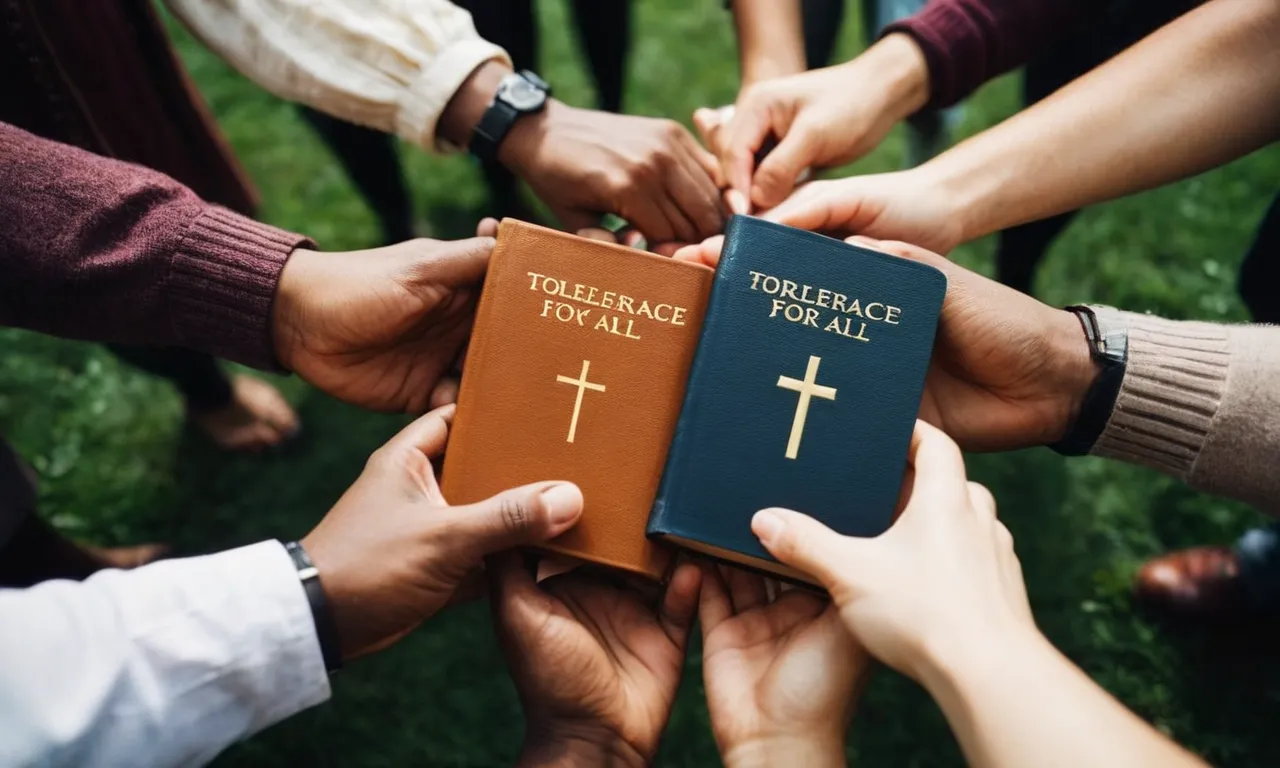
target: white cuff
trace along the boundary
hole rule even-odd
[[[436,136],[438,121],[449,101],[471,74],[483,63],[494,59],[512,67],[510,57],[502,48],[478,37],[458,41],[439,53],[425,69],[407,86],[396,117],[396,132],[401,138],[425,148],[445,152],[463,149]]]

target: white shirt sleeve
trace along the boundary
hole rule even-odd
[[[188,766],[206,763],[231,744],[301,710],[327,700],[330,690],[309,605],[290,556],[278,542],[270,541],[212,555],[159,562],[129,571],[103,571],[83,582],[51,581],[26,590],[0,590],[0,766]]]
[[[166,0],[166,4],[199,38],[244,75],[280,97],[302,103],[339,118],[397,135],[426,148],[451,149],[442,141],[436,142],[436,124],[450,98],[481,63],[496,59],[511,65],[505,50],[480,38],[468,12],[444,0]]]

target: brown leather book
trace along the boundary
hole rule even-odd
[[[672,550],[645,537],[646,525],[676,425],[714,271],[617,245],[590,240],[511,219],[503,220],[489,267],[465,364],[457,410],[444,465],[442,488],[450,503],[472,503],[514,486],[541,480],[570,480],[581,486],[585,501],[584,515],[576,527],[546,546],[551,551],[662,580],[672,560]]]

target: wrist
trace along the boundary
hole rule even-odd
[[[449,100],[438,122],[437,132],[440,137],[458,147],[469,147],[474,129],[491,103],[504,77],[512,71],[505,63],[495,60],[487,60],[473,71]]]
[[[805,71],[806,67],[803,55],[797,56],[782,54],[770,54],[766,55],[757,55],[743,58],[740,65],[741,75],[741,84],[740,89],[744,89],[750,85],[772,79],[798,74]]]
[[[973,692],[987,687],[988,682],[1019,678],[1015,671],[1024,666],[1022,661],[1052,647],[1040,632],[1032,625],[1011,620],[1006,626],[996,628],[984,627],[982,632],[952,633],[925,648],[921,663],[913,676],[946,712],[953,704],[970,700]]]
[[[1046,319],[1045,344],[1049,363],[1042,372],[1043,384],[1052,395],[1051,401],[1055,403],[1051,426],[1045,438],[1044,443],[1054,443],[1063,438],[1077,421],[1086,397],[1102,370],[1092,357],[1087,337],[1077,316],[1068,310],[1052,310]]]
[[[517,764],[520,768],[593,765],[624,766],[645,766],[650,762],[652,755],[645,756],[619,735],[606,727],[587,725],[529,725]]]
[[[317,252],[306,249],[295,249],[289,256],[280,275],[271,310],[271,334],[273,351],[279,366],[293,373],[295,352],[303,342],[303,332],[300,317],[306,292],[298,286],[303,282],[311,260],[318,256]]]
[[[883,111],[896,122],[917,112],[929,101],[930,83],[927,61],[917,43],[907,34],[894,33],[884,37],[861,55],[840,66],[856,73],[856,79],[877,84],[874,90],[884,102]]]
[[[546,143],[546,139],[555,126],[559,125],[574,112],[574,108],[552,98],[548,98],[542,110],[536,113],[524,115],[513,124],[505,139],[498,148],[497,158],[499,162],[523,178],[528,178],[540,154],[540,150]]]
[[[774,737],[768,737],[749,740],[724,748],[721,761],[728,768],[766,768],[779,765],[801,765],[812,768],[841,768],[846,765],[844,733],[837,733],[824,735],[795,733]]]

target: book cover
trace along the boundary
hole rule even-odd
[[[586,505],[580,523],[545,547],[551,551],[661,579],[671,562],[671,548],[646,538],[645,528],[671,441],[713,277],[712,270],[617,245],[590,240],[510,219],[503,220],[490,262],[463,371],[457,410],[443,468],[442,489],[450,503],[472,503],[511,487],[542,480],[571,480],[581,487]]]
[[[806,579],[770,557],[750,531],[750,519],[759,509],[775,506],[806,512],[845,535],[875,536],[888,527],[896,504],[946,285],[945,275],[927,265],[750,217],[735,216],[729,224],[682,410],[648,531],[651,536],[725,560],[795,579]]]

